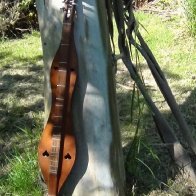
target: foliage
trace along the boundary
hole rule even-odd
[[[19,34],[30,31],[30,28],[36,28],[37,26],[37,16],[35,6],[35,0],[16,0],[12,1],[8,0],[2,0],[0,3],[0,35],[4,37],[7,36],[11,37],[10,36],[15,37]]]
[[[27,10],[28,8],[32,3],[33,2],[34,4],[34,1],[30,0],[21,0],[20,4],[20,8],[23,10]]]

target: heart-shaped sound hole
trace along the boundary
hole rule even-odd
[[[44,151],[42,155],[45,157],[49,157],[49,154],[46,149],[45,153]]]
[[[71,155],[68,153],[63,157],[67,160],[70,160],[71,159]]]

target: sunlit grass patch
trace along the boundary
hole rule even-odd
[[[42,58],[42,50],[40,42],[41,42],[40,39],[39,33],[35,32],[34,32],[30,35],[23,35],[25,36],[21,39],[2,40],[0,43],[0,52],[1,50],[0,57],[0,67],[7,67],[11,65],[20,65],[24,63],[28,64],[29,63],[34,63]]]
[[[119,67],[121,71],[117,71],[117,91],[119,102],[119,113],[121,121],[120,120],[123,142],[130,143],[130,146],[125,147],[125,151],[130,147],[130,159],[126,163],[131,174],[132,185],[135,190],[134,194],[149,195],[169,195],[167,194],[176,195],[187,186],[187,179],[181,184],[183,188],[180,191],[174,186],[177,185],[174,175],[175,166],[171,164],[171,159],[167,150],[167,147],[162,144],[160,137],[156,131],[156,127],[153,121],[151,113],[147,106],[145,106],[140,117],[139,129],[137,123],[139,116],[137,110],[138,104],[135,102],[134,112],[131,112],[131,96],[133,93],[133,82],[124,69],[122,63]],[[194,136],[196,127],[194,110],[196,102],[195,99],[196,93],[196,55],[195,40],[191,38],[181,22],[181,18],[178,16],[172,16],[169,18],[165,18],[157,14],[148,14],[138,10],[135,14],[138,20],[142,24],[139,28],[145,40],[151,49],[165,75],[180,108]],[[179,132],[178,126],[174,118],[173,118],[164,98],[161,94],[144,59],[140,55],[140,65],[144,79],[148,92],[157,106],[173,128],[180,141],[184,141]],[[159,158],[158,162],[153,159],[152,152]],[[161,190],[159,191],[151,192],[151,189],[157,189]],[[139,130],[136,138],[134,134],[137,130]],[[146,102],[140,98],[142,105]],[[162,192],[161,188],[168,189]],[[142,146],[140,141],[141,139],[144,145]],[[135,119],[131,123],[131,118]],[[139,147],[141,151],[137,151]],[[135,99],[137,101],[137,95]]]
[[[12,156],[11,158],[7,158],[8,166],[8,170],[6,175],[1,177],[0,180],[0,195],[5,195],[24,196],[28,195],[35,196],[42,196],[39,182],[38,173],[37,158],[35,149],[26,149],[24,153],[20,154],[20,153],[17,154]]]
[[[1,162],[0,169],[0,195],[27,196],[25,195],[34,196],[39,196],[43,195],[39,183],[39,177],[38,175],[39,171],[37,161],[37,150],[38,142],[43,125],[43,63],[41,59],[42,52],[41,47],[40,37],[38,32],[34,32],[31,35],[27,34],[22,39],[6,40],[2,40],[0,46],[0,124],[0,154],[1,152],[0,161]]]
[[[189,37],[187,33],[181,23],[181,18],[176,18],[173,20],[165,20],[157,15],[155,14],[148,14],[138,11],[136,14],[137,19],[141,22],[142,26],[140,26],[140,30],[150,48],[155,56],[171,86],[172,90],[175,92],[176,89],[180,90],[180,88],[190,88],[193,90],[196,83],[195,77],[196,73],[196,42],[193,37]],[[145,29],[142,27],[144,25]]]

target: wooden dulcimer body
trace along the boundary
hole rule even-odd
[[[48,196],[57,195],[62,185],[66,180],[74,164],[75,160],[76,150],[75,137],[73,132],[72,111],[72,98],[75,84],[77,76],[77,59],[75,47],[74,43],[73,28],[73,21],[75,13],[75,5],[73,1],[67,0],[65,2],[65,7],[63,10],[65,13],[63,24],[63,28],[61,42],[53,61],[51,68],[50,74],[50,78],[52,94],[52,103],[49,118],[45,127],[42,134],[38,148],[38,159],[42,174],[46,183],[48,187]]]

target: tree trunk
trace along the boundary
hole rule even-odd
[[[51,99],[50,76],[50,68],[52,64],[53,59],[57,50],[59,46],[62,32],[62,28],[63,14],[60,10],[60,8],[64,6],[63,5],[62,1],[58,0],[57,1],[53,0],[37,0],[36,3],[37,10],[38,14],[39,26],[41,34],[42,47],[43,51],[44,70],[44,76],[45,82],[44,80],[45,88],[44,94],[45,112],[45,124],[47,120],[49,115],[51,104]]]
[[[111,54],[105,2],[104,0],[84,0],[77,2],[77,18],[75,22],[75,41],[79,63],[78,78],[75,90],[73,104],[73,115],[74,129],[76,137],[77,147],[76,161],[70,175],[60,191],[60,195],[88,196],[89,195],[110,196],[117,195],[124,196],[124,167],[122,153],[118,120],[117,114],[115,93],[114,76],[112,69]],[[37,0],[37,7],[42,40],[45,71],[45,101],[46,121],[50,112],[51,100],[50,80],[49,75],[51,64],[59,44],[62,30],[62,15],[60,9],[62,6],[61,0]]]

